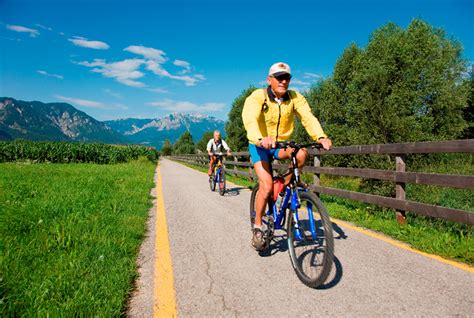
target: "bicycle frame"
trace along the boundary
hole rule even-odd
[[[223,169],[222,160],[221,158],[218,158],[214,168],[214,180],[217,184],[218,183],[222,180],[220,180],[221,176],[221,170]]]
[[[297,186],[300,182],[300,176],[296,158],[296,154],[300,147],[291,153],[291,165],[290,169],[293,173],[290,183],[285,188],[285,192],[279,207],[276,206],[276,202],[274,202],[272,198],[269,198],[270,208],[266,214],[268,215],[272,214],[274,222],[274,229],[283,229],[286,218],[286,210],[290,208],[289,212],[294,219],[295,225],[295,237],[299,240],[304,240],[299,227],[298,209],[301,207],[301,202],[299,196],[299,191],[308,191],[306,188]],[[315,241],[317,238],[317,234],[314,219],[312,213],[312,206],[308,206],[309,224],[312,237]]]

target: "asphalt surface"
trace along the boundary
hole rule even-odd
[[[209,189],[207,175],[171,161],[160,160],[162,183],[172,260],[178,317],[317,317],[321,316],[368,317],[392,316],[403,317],[474,317],[474,274],[455,267],[397,247],[340,225],[335,235],[335,260],[332,273],[324,286],[319,289],[308,288],[299,281],[292,268],[284,238],[277,242],[269,255],[260,255],[249,246],[251,236],[248,217],[250,190],[228,183],[229,192],[223,197]],[[142,247],[140,259],[140,278],[137,284],[137,291],[131,301],[128,315],[132,317],[153,317],[153,271],[154,213],[151,209],[148,238]]]

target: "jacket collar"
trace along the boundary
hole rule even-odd
[[[269,99],[273,102],[275,102],[275,99],[276,97],[271,88],[271,86],[268,86],[267,89],[267,93],[269,97]],[[283,97],[283,101],[285,101],[290,100],[289,91],[287,91]]]

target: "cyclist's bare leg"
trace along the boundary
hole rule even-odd
[[[262,223],[262,217],[269,198],[271,196],[273,184],[272,183],[272,176],[270,172],[270,166],[268,162],[264,161],[258,161],[254,166],[255,171],[259,180],[259,190],[256,196],[256,212],[255,225],[259,227]]]
[[[210,156],[210,161],[209,165],[208,176],[211,176],[212,174],[213,167],[216,160],[216,157],[214,156]]]

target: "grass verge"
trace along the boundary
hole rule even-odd
[[[151,206],[150,190],[153,186],[153,177],[155,165],[147,161],[113,165],[77,164],[0,164],[0,237],[0,317],[29,316],[120,316],[125,310],[126,300],[136,274],[136,256],[146,228],[147,211]]]

